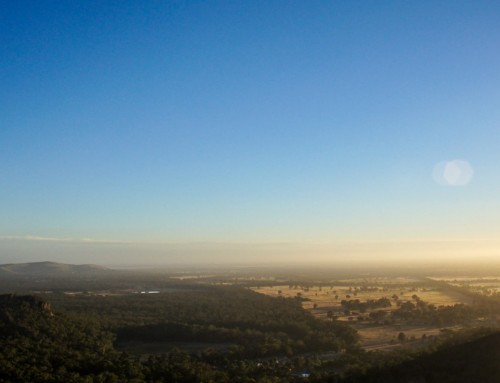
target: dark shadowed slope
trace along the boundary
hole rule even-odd
[[[374,371],[361,378],[346,380],[346,382],[373,383],[467,383],[500,383],[500,333],[495,334],[488,335],[472,341],[442,349],[434,353],[420,357],[393,367],[378,371]]]

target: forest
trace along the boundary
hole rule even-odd
[[[303,295],[296,294],[291,280],[288,297],[283,288],[275,297],[250,289],[250,278],[235,283],[231,274],[182,280],[174,276],[140,273],[129,279],[130,272],[118,273],[75,274],[73,270],[48,275],[22,276],[34,286],[51,290],[16,289],[18,282],[12,275],[3,280],[5,288],[14,291],[0,296],[0,382],[171,382],[240,383],[349,382],[393,382],[421,380],[427,382],[494,382],[498,369],[492,355],[499,354],[498,328],[490,321],[500,313],[498,295],[482,296],[461,287],[450,287],[451,291],[475,300],[473,304],[436,305],[423,300],[433,298],[433,286],[446,287],[443,283],[407,286],[397,285],[398,295],[366,300],[366,294],[387,294],[392,289],[369,286],[366,280],[356,287],[354,280],[343,284],[347,293],[355,295],[355,299],[337,299],[342,288],[323,285],[316,287],[312,277],[299,283]],[[438,326],[440,333],[415,339],[411,332],[400,331],[395,343],[385,351],[368,351],[363,342],[363,328],[386,329],[392,326]],[[332,315],[320,316],[322,308],[310,303],[324,291],[339,306],[323,308]],[[461,363],[468,358],[473,361],[482,357],[484,364],[468,364],[467,371],[442,367]],[[358,321],[343,320],[337,313],[349,318],[357,314]],[[99,289],[88,290],[92,280]],[[460,380],[457,371],[469,380]],[[491,318],[488,323],[477,318]]]
[[[284,363],[278,368],[271,357],[283,355],[288,356],[330,350],[338,352],[356,347],[357,337],[356,332],[344,324],[318,321],[301,308],[300,300],[274,299],[241,288],[229,287],[198,287],[192,290],[171,292],[167,294],[96,297],[53,294],[49,299],[28,295],[1,295],[0,300],[0,334],[2,347],[0,351],[0,380],[6,382],[187,382],[261,381],[279,376],[281,369],[284,378],[291,378],[289,362]],[[119,345],[137,341],[163,344],[188,343],[202,343],[209,346],[199,354],[190,354],[175,347],[168,347],[168,352],[147,356],[121,351]],[[210,344],[225,345],[222,351],[212,348]]]

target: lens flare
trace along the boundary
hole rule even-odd
[[[446,186],[464,186],[470,183],[474,174],[474,170],[469,162],[464,160],[452,160],[450,161],[443,161],[437,164],[434,168],[433,177],[438,184]]]

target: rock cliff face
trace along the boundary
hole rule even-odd
[[[53,312],[49,303],[38,297],[30,295],[24,295],[6,294],[4,295],[0,295],[0,310],[3,311],[6,309],[9,309],[26,305],[30,306],[32,308],[50,315],[53,316]]]
[[[47,328],[50,328],[56,318],[53,313],[50,304],[44,300],[38,297],[30,295],[24,295],[6,294],[0,296],[0,346],[5,339],[21,337],[31,340],[39,339],[41,333],[45,332]]]

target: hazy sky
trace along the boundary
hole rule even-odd
[[[0,261],[47,259],[53,254],[70,261],[100,258],[127,260],[153,246],[150,260],[178,260],[188,254],[246,259],[315,253],[321,259],[377,254],[402,254],[415,254],[414,241],[427,244],[420,248],[423,257],[443,253],[443,242],[448,255],[465,243],[469,256],[500,256],[500,168],[500,1],[2,1],[0,12]],[[105,244],[99,241],[127,244],[127,252]],[[365,245],[377,241],[377,251]],[[55,244],[66,244],[63,254]]]

